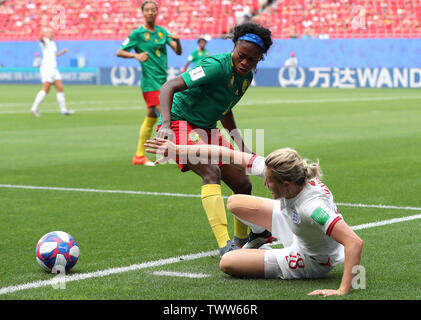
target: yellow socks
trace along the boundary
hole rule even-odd
[[[146,116],[142,125],[140,129],[138,147],[136,152],[136,156],[144,156],[145,154],[145,148],[144,144],[148,138],[149,140],[151,136],[153,128],[158,119],[158,118],[154,117],[150,117]]]
[[[201,193],[202,203],[208,218],[210,225],[218,243],[218,246],[221,248],[225,246],[228,240],[230,240],[227,229],[227,220],[224,200],[222,196],[221,190],[221,186],[218,184],[208,184],[202,186]]]
[[[234,216],[234,236],[240,239],[243,239],[248,237],[248,226],[239,220]]]
[[[202,203],[206,213],[213,232],[220,248],[224,247],[230,238],[228,234],[227,225],[227,220],[224,200],[222,196],[221,187],[219,184],[208,184],[202,186],[201,193]],[[240,239],[248,238],[248,226],[239,220],[234,215],[234,236]]]
[[[234,221],[234,236],[240,239],[243,239],[248,237],[248,226],[239,220],[234,216],[233,215]],[[233,192],[232,194],[234,195],[235,193]]]

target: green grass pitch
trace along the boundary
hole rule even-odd
[[[154,167],[136,167],[131,164],[131,158],[136,148],[139,128],[145,112],[145,107],[139,89],[134,87],[65,86],[68,108],[76,110],[76,114],[68,117],[59,115],[54,87],[40,107],[41,117],[37,118],[28,113],[39,86],[1,85],[0,108],[0,300],[15,299],[38,299],[197,300],[208,299],[257,300],[326,299],[321,297],[308,297],[307,293],[320,288],[338,288],[344,267],[339,265],[325,279],[296,281],[235,279],[224,274],[218,269],[219,258],[215,253],[216,243],[199,198],[175,196],[170,194],[200,195],[201,180],[192,173],[181,173],[173,163]],[[276,148],[288,146],[296,149],[307,158],[320,161],[325,176],[324,181],[330,188],[347,223],[353,226],[421,214],[421,92],[411,89],[303,89],[251,88],[234,111],[238,127],[251,130],[264,129],[264,151],[266,155]],[[361,264],[365,270],[365,289],[356,289],[344,297],[328,298],[335,300],[421,300],[421,275],[419,271],[421,251],[421,218],[361,229],[356,231],[365,242]],[[68,276],[75,280],[65,283],[65,289],[56,289],[51,285],[30,286],[54,278],[39,268],[35,260],[35,245],[42,235],[53,230],[64,230],[75,237],[81,249],[80,259]],[[261,179],[252,177],[254,195],[270,197]],[[227,213],[231,235],[233,226],[231,214]],[[223,195],[230,196],[230,190],[223,184]],[[101,276],[94,276],[96,271],[105,271]],[[115,192],[91,192],[95,190],[107,190]],[[207,254],[202,257],[194,256],[200,252]],[[87,279],[78,279],[82,275],[88,275]],[[135,265],[134,270],[123,268]],[[167,275],[158,272],[175,272]]]

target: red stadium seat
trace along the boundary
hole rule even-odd
[[[157,0],[160,9],[157,23],[186,39],[193,39],[205,33],[216,38],[230,32],[234,25],[250,17],[254,20],[270,28],[276,38],[301,37],[317,37],[321,35],[332,38],[407,37],[421,37],[421,0],[355,0],[351,2],[328,0],[322,2],[310,0],[280,0],[270,2],[266,0]],[[83,0],[75,2],[68,0],[4,0],[0,5],[0,40],[21,39],[32,40],[37,39],[42,25],[61,24],[55,35],[57,39],[124,39],[130,31],[144,22],[140,9],[138,0]],[[60,20],[62,15],[65,20]]]

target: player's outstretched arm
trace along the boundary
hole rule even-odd
[[[352,280],[355,275],[353,268],[360,265],[360,262],[363,245],[363,241],[343,220],[339,220],[335,225],[332,231],[331,236],[332,238],[343,245],[345,249],[345,254],[344,271],[341,283],[339,289],[335,290],[331,289],[323,289],[315,290],[308,295],[321,295],[325,296],[334,295],[343,295],[349,293],[352,286]]]
[[[245,143],[241,135],[241,133],[238,129],[235,121],[234,116],[232,111],[229,111],[220,121],[221,121],[221,123],[225,129],[230,135],[233,140],[240,150],[247,153],[253,153],[245,144]]]
[[[61,52],[56,53],[57,58],[58,57],[68,52],[68,51],[66,48],[60,51]]]
[[[170,35],[169,34],[169,38],[173,39],[172,40],[169,44],[170,46],[177,55],[181,55],[182,53],[182,48],[180,40],[180,37],[174,34]]]
[[[190,63],[190,61],[187,61],[185,65],[183,65],[185,66],[181,68],[180,73],[184,73],[187,69]]]
[[[181,157],[186,159],[194,157],[197,160],[202,163],[209,163],[209,161],[228,162],[244,169],[246,168],[254,155],[252,154],[230,149],[230,148],[214,145],[177,145],[171,141],[155,137],[154,140],[148,140],[145,144],[147,152],[164,156],[164,158],[158,159],[155,163],[165,162],[168,158]]]
[[[120,49],[119,49],[116,54],[119,57],[128,59],[133,58],[137,59],[138,61],[142,63],[148,60],[148,54],[147,52],[135,53],[130,52]]]
[[[157,133],[157,137],[164,139],[173,139],[173,133],[171,129],[171,109],[173,101],[174,94],[177,92],[182,91],[187,89],[187,86],[182,77],[180,76],[169,80],[163,84],[160,90],[160,107],[162,123],[161,127]]]

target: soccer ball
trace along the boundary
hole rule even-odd
[[[48,272],[59,273],[67,272],[77,263],[80,251],[77,243],[71,235],[62,231],[53,231],[43,236],[38,242],[36,248],[36,259],[41,268]]]

